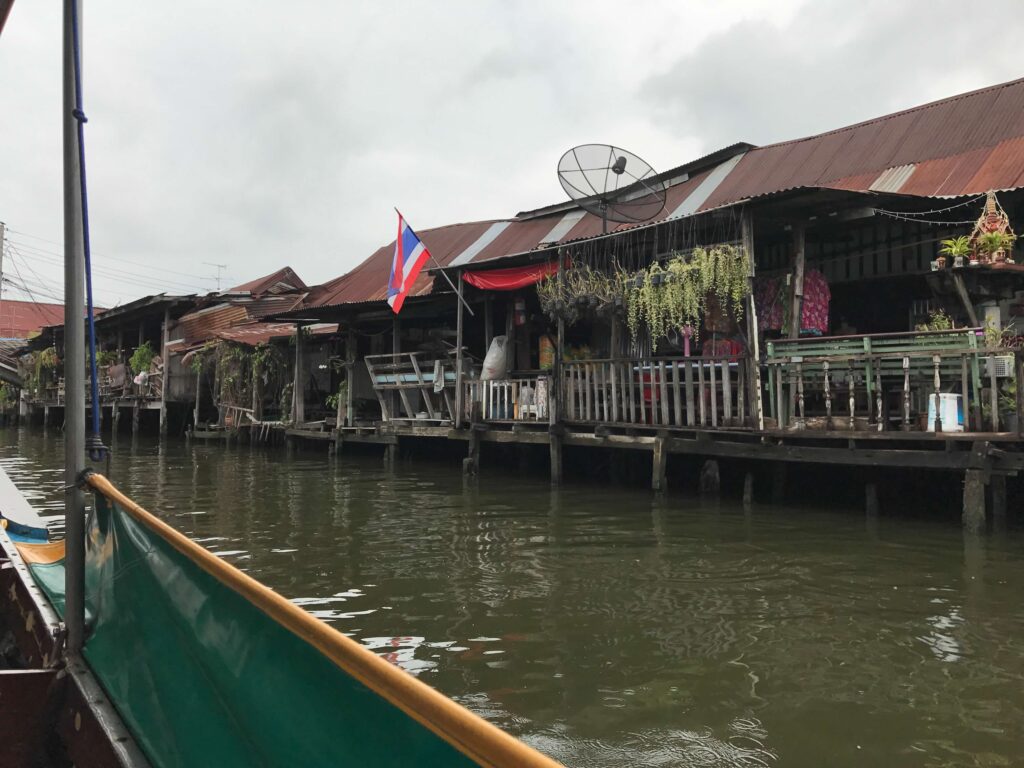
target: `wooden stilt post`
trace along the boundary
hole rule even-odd
[[[354,389],[355,385],[354,376],[355,365],[357,353],[357,342],[354,328],[349,320],[346,336],[346,365],[345,363],[347,385],[346,390],[346,403],[345,426],[354,426]]]
[[[199,421],[201,398],[201,391],[202,369],[200,368],[196,373],[196,389],[194,407],[194,417],[193,422],[194,430],[198,429]]]
[[[753,506],[754,498],[754,474],[749,470],[745,475],[744,481],[743,500],[744,509],[748,510]]]
[[[549,450],[550,456],[551,485],[560,485],[563,478],[563,442],[561,434],[552,432],[550,436]]]
[[[664,436],[659,436],[654,439],[653,451],[652,474],[652,489],[659,492],[667,490],[667,453]]]
[[[701,494],[709,496],[718,496],[720,492],[720,475],[719,466],[717,460],[709,459],[703,463],[700,475],[699,488]]]
[[[295,340],[295,354],[293,376],[293,385],[292,420],[293,426],[297,427],[305,420],[304,409],[304,379],[302,367],[303,363],[303,336],[301,323],[296,323]]]
[[[799,338],[802,315],[802,305],[804,289],[805,254],[805,226],[802,222],[793,225],[793,247],[794,251],[793,266],[793,280],[791,288],[791,313],[789,327],[789,338],[794,339]]]
[[[119,428],[120,414],[120,400],[116,398],[112,401],[112,412],[111,419],[112,427],[112,432],[115,436]]]
[[[877,489],[877,484],[873,482],[868,482],[865,486],[865,510],[867,515],[872,516],[877,516],[879,512],[879,507]]]
[[[747,312],[748,351],[750,374],[747,378],[750,391],[751,424],[760,431],[764,431],[764,414],[762,396],[763,392],[761,375],[759,342],[759,331],[754,293],[755,260],[753,218],[751,211],[745,210],[741,219],[743,246],[749,258],[749,266]]]
[[[453,416],[456,429],[462,428],[464,421],[464,397],[465,393],[463,365],[463,347],[464,343],[463,320],[463,284],[462,273],[460,270],[456,275],[457,285],[457,326],[456,351],[455,408],[456,412]]]
[[[132,411],[132,435],[135,436],[138,434],[140,426],[140,420],[141,408],[138,399],[136,399]]]
[[[162,334],[160,355],[163,362],[162,369],[161,395],[159,417],[159,435],[164,438],[167,433],[167,402],[170,368],[170,363],[168,351],[170,320],[170,314],[169,309],[165,309],[162,326]]]
[[[966,533],[978,533],[983,529],[985,522],[985,500],[984,473],[980,470],[966,470],[963,493],[962,524]]]
[[[476,429],[470,428],[469,435],[467,456],[464,460],[463,465],[463,474],[469,476],[478,474],[479,467],[480,445],[480,438],[479,433]]]

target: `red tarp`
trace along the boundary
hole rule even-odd
[[[557,272],[557,261],[520,267],[496,269],[476,272],[463,272],[463,279],[471,285],[479,289],[499,291],[509,291],[532,285],[544,278]]]

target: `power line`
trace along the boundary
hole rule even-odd
[[[95,274],[127,283],[131,283],[150,290],[182,289],[194,292],[206,292],[203,287],[174,280],[166,280],[157,276],[149,276],[138,273],[106,267],[98,267],[94,266],[92,270]],[[52,265],[60,266],[63,262],[63,257],[50,251],[38,249],[33,246],[18,242],[16,246],[16,252],[27,262],[28,258],[20,249],[26,249],[33,258]]]
[[[149,269],[154,269],[160,271],[196,279],[207,279],[193,273],[186,273],[157,266],[152,266],[148,264],[141,264],[137,261],[130,259],[92,252],[94,256],[100,256],[102,259],[118,261],[136,266],[144,266]],[[18,230],[12,229],[8,229],[9,232],[60,247],[63,247],[62,243],[50,240]],[[63,258],[63,253],[56,253],[52,251],[46,251],[35,246],[27,246],[37,250],[41,250]]]

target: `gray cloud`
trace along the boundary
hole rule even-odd
[[[213,288],[208,262],[224,263],[236,283],[290,264],[310,283],[342,274],[392,237],[396,204],[419,230],[456,221],[501,217],[563,199],[553,169],[564,149],[581,142],[613,142],[633,150],[659,168],[667,168],[739,139],[762,143],[823,130],[1019,75],[1013,43],[1023,30],[1015,3],[994,0],[981,15],[952,2],[894,2],[655,0],[627,5],[581,0],[559,3],[483,0],[479,2],[339,4],[301,0],[287,4],[186,1],[162,5],[91,0],[85,12],[87,143],[99,298],[108,305],[155,291]],[[61,291],[56,241],[61,240],[59,14],[53,3],[18,3],[0,42],[0,104],[4,111],[0,161],[0,213],[28,262],[53,292]]]
[[[676,59],[665,71],[647,79],[640,90],[657,117],[698,132],[707,151],[741,140],[759,144],[799,138],[1024,75],[1018,53],[1024,22],[1020,0],[996,0],[980,14],[953,0],[914,0],[910,2],[821,0],[807,5],[787,22],[744,21],[711,36]]]

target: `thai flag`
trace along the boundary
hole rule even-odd
[[[395,314],[399,313],[404,301],[430,254],[411,227],[406,223],[402,214],[398,211],[398,231],[387,293],[387,300]]]

